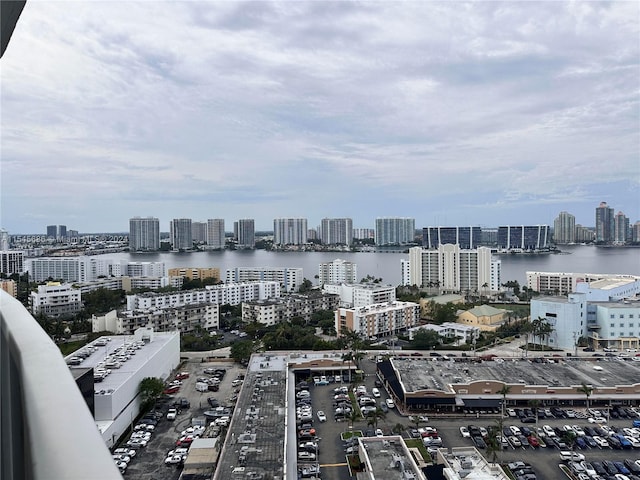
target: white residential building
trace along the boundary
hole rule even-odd
[[[325,218],[321,220],[320,237],[323,244],[328,245],[351,245],[353,240],[353,226],[352,219],[348,218]]]
[[[219,304],[195,304],[172,308],[129,311],[118,312],[114,310],[104,315],[92,317],[92,332],[108,331],[120,335],[132,335],[139,327],[151,327],[154,331],[161,332],[179,330],[182,334],[194,331],[197,325],[207,331],[216,330],[219,326]]]
[[[207,219],[207,244],[210,248],[215,249],[224,249],[226,241],[225,236],[225,224],[224,219]]]
[[[261,267],[238,267],[226,270],[226,275],[225,279],[226,283],[238,283],[258,281],[271,281],[279,283],[283,291],[289,293],[296,292],[304,280],[302,268],[283,268]]]
[[[24,258],[24,252],[15,250],[2,250],[0,253],[0,273],[7,275],[17,274],[21,274],[25,271]]]
[[[357,267],[356,263],[340,259],[336,259],[331,262],[323,263],[319,264],[319,277],[318,282],[320,285],[327,284],[340,284],[345,283],[350,284],[358,282],[357,273]]]
[[[81,291],[75,288],[70,284],[64,284],[57,282],[50,282],[45,285],[39,285],[36,291],[30,293],[30,303],[31,311],[34,315],[43,314],[47,316],[54,317],[74,314],[82,310],[83,306],[81,296]]]
[[[440,325],[432,324],[428,324],[415,327],[409,329],[409,339],[413,340],[415,333],[422,329],[434,331],[443,337],[457,339],[456,344],[469,344],[479,337],[481,331],[479,327],[478,327],[451,322],[445,322]]]
[[[170,225],[170,242],[173,250],[189,250],[193,248],[192,227],[192,220],[188,218],[172,219]]]
[[[577,291],[577,285],[584,283],[591,283],[599,280],[612,279],[629,279],[635,281],[640,281],[640,276],[619,274],[576,273],[552,272],[542,272],[526,271],[527,281],[527,287],[538,292],[559,295],[565,295]]]
[[[166,275],[165,263],[161,262],[128,262],[123,260],[119,262],[114,262],[108,266],[109,268],[109,274],[116,277],[120,276],[139,277],[162,277]]]
[[[234,223],[234,236],[236,240],[236,246],[240,249],[251,249],[255,248],[255,224],[254,219],[241,219]]]
[[[266,299],[280,296],[280,285],[273,281],[237,283],[209,286],[203,289],[198,289],[182,291],[162,293],[149,292],[127,296],[127,310],[143,310],[172,307],[202,303],[207,304],[224,304],[237,305],[245,301]]]
[[[396,289],[391,285],[384,285],[371,283],[365,284],[325,284],[323,287],[323,292],[339,295],[341,306],[349,308],[356,308],[376,304],[388,303],[396,301]]]
[[[392,245],[405,245],[415,242],[415,219],[411,218],[390,217],[376,218],[375,238],[375,242],[377,246]]]
[[[500,270],[500,260],[492,258],[490,249],[486,247],[468,250],[462,249],[457,245],[449,244],[444,244],[435,249],[425,249],[421,247],[414,247],[409,249],[409,285],[426,286],[438,286],[442,292],[450,292],[499,291],[501,287]]]
[[[415,303],[394,301],[387,303],[370,305],[356,308],[339,308],[335,313],[335,327],[339,337],[345,328],[367,338],[378,336],[390,336],[415,326],[419,318],[419,305]]]
[[[152,217],[140,218],[142,217],[134,217],[130,219],[129,244],[129,248],[131,252],[144,251],[157,251],[160,247],[160,242],[159,219]]]
[[[307,218],[276,218],[273,222],[274,237],[273,241],[274,245],[304,245],[307,241]]]

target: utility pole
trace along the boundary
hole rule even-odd
[[[574,356],[578,356],[578,351],[577,336],[578,332],[576,331],[573,332],[574,348]]]

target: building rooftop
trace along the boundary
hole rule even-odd
[[[401,436],[390,436],[386,437],[369,437],[359,438],[359,454],[362,462],[366,465],[367,473],[367,478],[371,479],[390,480],[412,480],[423,479],[424,476],[417,466],[403,440]]]
[[[73,371],[76,366],[70,364],[73,358],[82,358],[80,354],[89,355],[76,367],[81,368],[94,368],[94,374],[102,369],[109,371],[103,380],[95,383],[95,395],[110,395],[123,385],[134,373],[140,369],[164,347],[179,332],[168,332],[162,333],[154,332],[151,342],[138,341],[133,335],[117,335],[97,339],[69,355],[64,359]]]
[[[468,311],[477,317],[484,316],[492,316],[502,314],[507,312],[507,310],[500,309],[487,305],[481,305],[468,310]]]
[[[485,458],[474,448],[462,447],[460,448],[454,448],[449,452],[445,449],[440,449],[438,453],[438,462],[445,464],[445,477],[452,480],[466,479],[464,480],[508,480],[509,478],[499,465],[489,464]]]
[[[611,277],[598,280],[589,283],[589,287],[593,289],[610,290],[634,283],[638,280],[636,278],[622,277]]]
[[[626,361],[613,357],[601,357],[597,360],[588,360],[568,359],[557,357],[544,357],[535,360],[523,358],[500,358],[478,363],[471,359],[443,360],[436,358],[414,358],[396,357],[392,363],[400,375],[405,392],[413,392],[423,390],[438,390],[450,393],[454,393],[453,384],[465,384],[485,380],[492,380],[514,384],[521,383],[527,385],[544,385],[558,387],[580,385],[584,383],[596,386],[609,387],[637,384],[640,377],[640,362]],[[594,369],[594,365],[602,369]]]

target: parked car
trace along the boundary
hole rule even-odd
[[[385,401],[385,403],[389,409],[391,409],[395,408],[395,404],[393,400],[391,398],[387,398]]]
[[[177,409],[173,408],[170,408],[167,413],[166,418],[171,421],[175,420],[177,415]]]
[[[318,411],[316,415],[317,415],[319,421],[322,422],[326,422],[327,420],[326,415],[323,410],[322,412],[321,410],[319,411]]]

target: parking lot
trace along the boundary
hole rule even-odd
[[[180,434],[193,424],[194,419],[203,418],[204,411],[212,409],[207,400],[210,396],[217,399],[222,406],[231,406],[235,403],[231,400],[237,388],[231,385],[239,374],[245,374],[245,369],[229,360],[228,362],[203,363],[195,362],[184,363],[175,373],[182,372],[189,372],[189,377],[181,380],[180,390],[172,395],[166,396],[159,402],[155,411],[160,412],[162,416],[152,433],[148,446],[137,449],[137,454],[132,459],[124,474],[125,479],[140,480],[178,480],[182,469],[181,464],[173,465],[165,465],[168,451],[176,449],[176,441],[180,438]],[[209,376],[203,373],[205,368],[222,368],[227,371],[220,383],[218,392],[198,392],[195,387],[198,378]],[[166,414],[176,399],[185,398],[191,405],[187,408],[179,408],[175,420],[171,421],[166,419]],[[206,435],[210,435],[212,431],[208,430]]]

